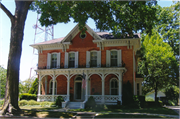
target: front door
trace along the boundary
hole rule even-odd
[[[77,100],[81,100],[82,94],[82,82],[76,82],[75,85],[75,99]]]

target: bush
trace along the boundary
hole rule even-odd
[[[4,102],[4,98],[3,100],[0,100],[0,106],[3,106]]]
[[[62,103],[64,100],[62,96],[58,96],[56,100],[55,105],[59,107],[62,107]]]
[[[36,94],[37,96],[38,90],[38,78],[36,78],[33,83],[31,88],[30,89],[28,93],[31,94]]]
[[[19,99],[22,100],[37,100],[37,98],[36,94],[33,94],[23,93],[19,95]]]
[[[30,106],[36,105],[40,105],[40,102],[38,102],[34,100],[29,100],[28,103],[28,105],[32,105]]]
[[[168,99],[168,104],[171,106],[175,106],[175,103],[173,101],[169,100]]]
[[[19,102],[19,106],[23,106],[28,105],[28,101],[26,100],[22,100],[20,101]]]
[[[50,106],[54,105],[54,102],[50,102],[44,101],[46,102],[42,102],[40,103],[41,107],[52,107]]]
[[[146,104],[146,108],[155,107],[162,107],[163,105],[162,101],[159,101],[157,105],[155,101],[147,101]]]
[[[92,109],[96,107],[96,103],[93,97],[91,95],[88,99],[88,100],[85,104],[85,108],[88,109]]]

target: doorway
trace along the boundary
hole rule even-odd
[[[78,101],[82,101],[83,97],[82,83],[82,76],[80,75],[75,78],[74,89],[74,100]]]

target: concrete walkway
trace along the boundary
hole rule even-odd
[[[180,114],[180,106],[163,106],[165,107],[173,110],[177,113]]]

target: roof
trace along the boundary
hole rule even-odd
[[[64,39],[64,37],[60,37],[62,38],[59,38],[51,40],[38,43],[34,44],[35,45],[41,45],[48,44],[52,44],[60,42]]]
[[[43,42],[37,43],[30,46],[44,45],[47,44],[52,44],[65,42],[69,42],[76,36],[79,31],[80,33],[79,29],[79,25],[78,27],[79,24],[78,23],[69,33],[68,35],[64,37],[51,40]],[[89,35],[92,35],[96,41],[97,40],[108,39],[108,40],[111,39],[126,39],[122,37],[116,37],[111,34],[112,33],[106,32],[95,32],[87,25],[84,26],[87,28],[87,32],[91,34]],[[134,34],[133,37],[126,37],[129,38],[140,38],[140,34],[138,33],[139,34]]]

